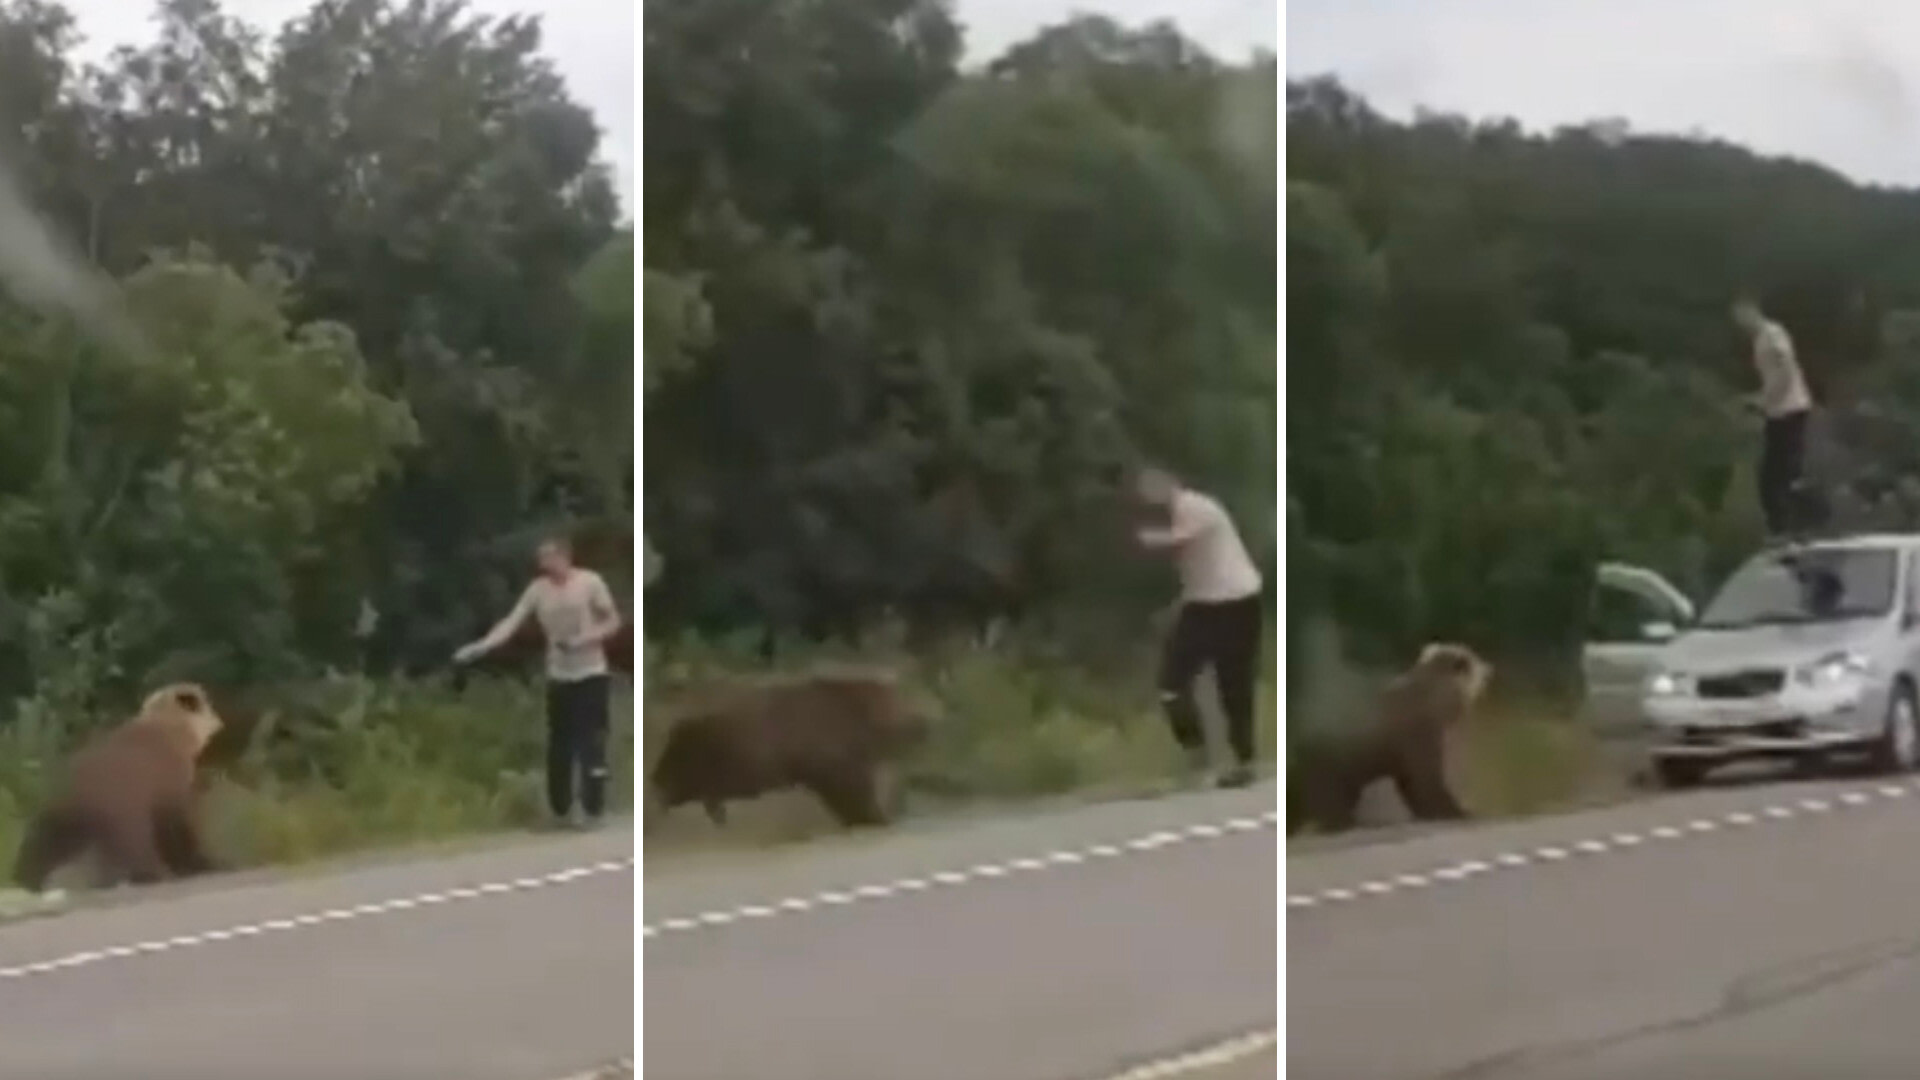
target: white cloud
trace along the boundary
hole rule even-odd
[[[1920,117],[1905,70],[1920,68],[1920,4],[1852,0],[1611,0],[1293,0],[1288,10],[1286,60],[1290,76],[1332,71],[1390,113],[1405,115],[1417,105],[1484,116],[1511,116],[1534,128],[1621,116],[1643,131],[1702,131],[1770,152],[1813,158],[1863,180],[1920,185]]]

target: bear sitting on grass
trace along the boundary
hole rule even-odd
[[[725,803],[796,786],[811,791],[843,827],[878,825],[888,821],[877,792],[878,769],[920,744],[929,732],[926,719],[911,706],[893,674],[867,670],[820,671],[759,679],[711,691],[681,708],[649,777],[662,813],[685,803],[700,802],[715,825],[726,823]]]
[[[54,870],[91,849],[99,861],[103,883],[145,883],[210,871],[215,867],[204,851],[195,815],[196,774],[201,753],[224,725],[200,685],[180,682],[151,693],[133,719],[92,739],[71,757],[62,785],[28,827],[14,865],[13,878],[20,887],[39,893]]]

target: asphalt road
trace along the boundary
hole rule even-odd
[[[556,1080],[632,1053],[634,906],[631,826],[611,827],[598,833],[520,841],[418,862],[384,862],[319,874],[165,887],[137,900],[0,926],[0,1078],[22,1080]]]
[[[1532,822],[1411,835],[1389,843],[1289,854],[1287,1062],[1295,1080],[1885,1080],[1920,1076],[1920,789],[1859,780],[1835,783],[1793,783],[1705,792]]]
[[[648,866],[645,893],[643,1074],[651,1080],[1107,1080],[1220,1040],[1273,1027],[1275,1020],[1277,846],[1271,820],[1276,791],[1268,787],[1057,810],[1035,816],[883,834],[768,859],[719,858]],[[1197,1080],[1250,1080],[1272,1076],[1273,1052],[1181,1073]]]

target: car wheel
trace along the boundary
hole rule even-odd
[[[1912,772],[1920,762],[1920,717],[1917,713],[1914,689],[1909,684],[1902,682],[1896,685],[1890,697],[1882,732],[1873,749],[1873,764],[1877,771],[1892,773]]]
[[[1654,773],[1661,787],[1669,789],[1683,789],[1698,785],[1703,779],[1707,771],[1707,766],[1702,762],[1680,758],[1662,758],[1654,761]]]

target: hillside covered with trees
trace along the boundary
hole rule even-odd
[[[1384,663],[1431,637],[1465,638],[1517,668],[1564,674],[1582,631],[1592,566],[1602,557],[1639,561],[1698,591],[1750,551],[1761,533],[1752,474],[1758,426],[1738,405],[1756,380],[1727,310],[1738,292],[1753,290],[1792,331],[1823,411],[1810,468],[1838,492],[1842,520],[1855,526],[1920,527],[1920,193],[1866,188],[1809,162],[1769,159],[1705,138],[1639,135],[1612,121],[1531,134],[1508,121],[1433,115],[1392,122],[1330,77],[1287,83],[1287,296],[1289,620],[1296,627],[1337,625],[1350,652]]]

